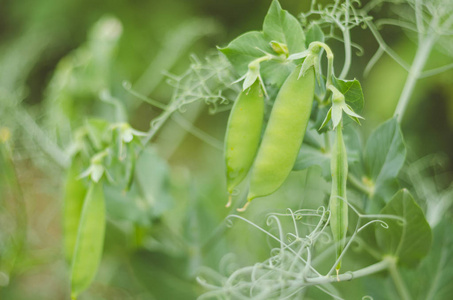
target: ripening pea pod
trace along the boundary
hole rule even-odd
[[[71,263],[77,238],[77,233],[84,200],[87,192],[87,189],[83,181],[78,178],[81,171],[79,167],[80,161],[76,155],[73,160],[67,175],[65,187],[63,209],[63,227],[64,237],[63,235],[65,257],[67,262]]]
[[[78,230],[77,240],[72,261],[71,276],[71,295],[72,299],[76,299],[78,295],[90,285],[95,276],[101,259],[104,239],[105,225],[105,202],[104,197],[103,186],[102,182],[92,182],[89,188],[86,196],[84,202]]]
[[[262,197],[273,193],[280,187],[288,176],[292,169],[296,159],[302,143],[311,113],[314,95],[315,83],[315,75],[313,66],[308,68],[304,74],[300,77],[301,66],[299,66],[288,76],[277,95],[264,135],[262,142],[252,169],[250,188],[246,205],[243,209],[248,205],[250,201],[257,197]]]
[[[249,88],[241,92],[234,104],[229,117],[225,139],[225,148],[224,152],[225,156],[227,181],[227,189],[230,196],[230,200],[227,205],[231,204],[231,196],[236,186],[242,182],[248,173],[252,165],[259,145],[263,121],[264,106],[263,91],[260,86],[258,78]]]
[[[348,208],[346,191],[346,187],[348,172],[348,168],[346,148],[343,139],[341,124],[336,127],[336,139],[331,152],[331,169],[332,181],[330,201],[330,225],[334,240],[336,244],[336,255],[338,260],[345,246],[348,223]],[[339,261],[336,267],[337,272],[341,266],[341,261]]]

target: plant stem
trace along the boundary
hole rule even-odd
[[[143,145],[147,145],[149,142],[159,130],[163,124],[167,121],[175,110],[171,104],[170,107],[161,114],[156,121],[156,123],[151,125],[151,127],[147,134],[142,143]]]
[[[345,55],[345,60],[342,71],[341,70],[340,78],[345,78],[347,75],[349,71],[351,63],[351,44],[349,28],[349,7],[350,5],[349,0],[346,0],[345,4],[346,8],[345,13],[345,24],[343,32],[344,45]]]
[[[397,290],[402,300],[411,300],[411,297],[403,280],[397,269],[396,265],[396,261],[394,258],[388,257],[385,260],[389,262],[389,264],[388,269],[393,280]]]
[[[402,92],[399,99],[397,106],[395,110],[394,114],[400,124],[410,99],[410,97],[417,81],[420,77],[427,60],[429,56],[436,39],[436,34],[432,34],[425,37],[425,38],[419,41],[419,45],[407,78]]]
[[[332,51],[328,45],[324,43],[315,41],[311,43],[310,46],[317,46],[323,48],[326,52],[326,56],[328,61],[328,65],[326,81],[326,88],[328,89],[329,86],[332,85],[333,66],[333,62],[334,56]]]
[[[311,285],[324,284],[341,281],[347,281],[351,280],[355,278],[367,276],[376,273],[380,272],[391,267],[392,262],[389,260],[382,260],[382,261],[359,270],[351,272],[344,273],[336,276],[331,276],[311,278],[307,278],[306,281]]]

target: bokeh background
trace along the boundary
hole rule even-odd
[[[255,0],[210,1],[206,0],[127,1],[75,0],[0,0],[0,121],[3,154],[0,185],[0,299],[69,299],[69,272],[62,251],[61,211],[64,170],[38,146],[47,142],[37,126],[59,123],[48,123],[47,116],[52,109],[52,97],[61,91],[48,84],[56,82],[55,75],[64,73],[65,64],[83,64],[81,74],[69,92],[77,105],[84,107],[71,117],[80,124],[89,113],[101,116],[112,112],[98,109],[100,80],[106,80],[112,94],[127,107],[128,119],[134,128],[145,131],[149,129],[149,122],[160,112],[125,91],[123,81],[131,82],[138,92],[165,103],[171,98],[173,89],[166,81],[165,72],[177,75],[183,74],[192,62],[190,55],[195,54],[200,60],[245,31],[259,29],[271,1]],[[169,163],[163,167],[168,173],[172,204],[157,204],[149,209],[160,211],[136,228],[121,214],[117,219],[115,207],[110,207],[104,257],[94,285],[79,299],[193,299],[202,291],[194,279],[199,267],[208,266],[217,269],[222,258],[229,252],[237,253],[239,263],[251,263],[267,256],[268,248],[265,240],[249,227],[238,225],[233,232],[218,226],[228,212],[223,208],[226,198],[224,191],[222,152],[200,140],[174,121],[170,121],[156,138],[156,151]],[[423,156],[436,154],[445,173],[453,171],[453,74],[451,70],[418,82],[402,126],[409,152],[408,164]],[[365,49],[363,55],[354,57],[349,77],[361,80],[365,98],[363,134],[367,134],[380,123],[392,116],[407,73],[389,57],[384,56],[365,78],[362,72],[379,45],[366,28],[354,28],[351,38]],[[187,108],[187,117],[194,125],[219,141],[223,141],[228,111],[211,114],[202,102]],[[383,28],[381,33],[391,47],[409,62],[416,50],[412,36],[398,28]],[[307,191],[315,195],[326,189],[326,185],[310,178],[317,176],[314,172],[293,174],[289,180],[304,182]],[[440,47],[432,53],[427,65],[433,67],[451,63],[453,58]],[[309,8],[309,1],[280,0],[283,7],[295,15]],[[98,21],[111,18],[118,20],[105,36],[96,31]],[[84,54],[100,51],[92,65],[84,69]],[[389,7],[374,12],[376,18],[396,15]],[[341,43],[332,43],[332,47],[341,59],[343,54]],[[104,39],[116,45],[104,50],[98,43]],[[275,209],[284,209],[289,203],[270,204]],[[250,212],[250,216],[263,213],[258,210]],[[292,193],[284,188],[280,195]]]

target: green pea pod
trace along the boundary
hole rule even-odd
[[[83,205],[84,199],[87,193],[87,189],[84,183],[78,177],[82,170],[79,167],[80,163],[77,157],[75,157],[68,171],[65,187],[65,191],[63,209],[63,215],[64,247],[65,257],[68,263],[72,261],[74,250],[76,244],[78,228]]]
[[[71,296],[74,299],[91,284],[97,271],[101,259],[103,246],[105,227],[105,203],[102,182],[92,182],[84,201],[83,208],[80,220],[77,241],[72,262],[71,279]]]
[[[235,187],[243,181],[252,165],[258,148],[261,134],[263,119],[264,108],[263,93],[260,86],[259,80],[256,80],[249,89],[241,92],[235,102],[229,117],[225,141],[225,156],[227,180],[227,188],[230,195],[233,193]]]
[[[260,147],[252,170],[250,188],[248,196],[248,202],[255,198],[268,195],[276,191],[283,183],[288,176],[292,169],[296,159],[302,143],[312,108],[314,94],[315,82],[314,70],[311,66],[302,77],[298,78],[300,73],[301,66],[298,66],[289,76],[285,81],[277,95],[263,139]]]
[[[336,130],[336,140],[332,148],[331,167],[332,183],[330,201],[330,211],[331,215],[330,220],[330,225],[335,243],[336,243],[336,251],[337,259],[341,254],[345,246],[348,223],[348,208],[346,190],[347,177],[348,173],[348,168],[346,148],[343,139],[341,124]],[[341,266],[341,261],[337,264],[336,269],[339,270]]]

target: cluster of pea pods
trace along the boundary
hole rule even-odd
[[[265,89],[263,82],[259,74],[259,62],[269,58],[255,60],[249,64],[249,69],[246,75],[242,90],[235,102],[230,113],[225,140],[225,155],[227,187],[230,196],[226,207],[231,205],[232,197],[238,185],[244,181],[250,172],[249,187],[246,204],[237,211],[244,211],[253,199],[270,195],[280,188],[292,170],[302,144],[312,109],[315,90],[320,48],[326,48],[330,64],[334,58],[328,46],[322,43],[315,42],[303,53],[292,56],[297,59],[304,58],[303,62],[298,65],[286,79],[278,92],[266,127],[262,139]],[[336,245],[337,257],[340,257],[345,245],[348,222],[348,207],[346,193],[346,184],[348,171],[347,154],[342,132],[342,117],[343,111],[353,119],[362,118],[353,112],[345,102],[344,97],[329,80],[332,74],[328,74],[326,89],[331,94],[332,106],[322,126],[325,126],[331,119],[336,133],[335,142],[331,150],[331,169],[332,181],[329,205],[330,209],[330,225]],[[341,264],[339,259],[336,267],[338,271]]]

